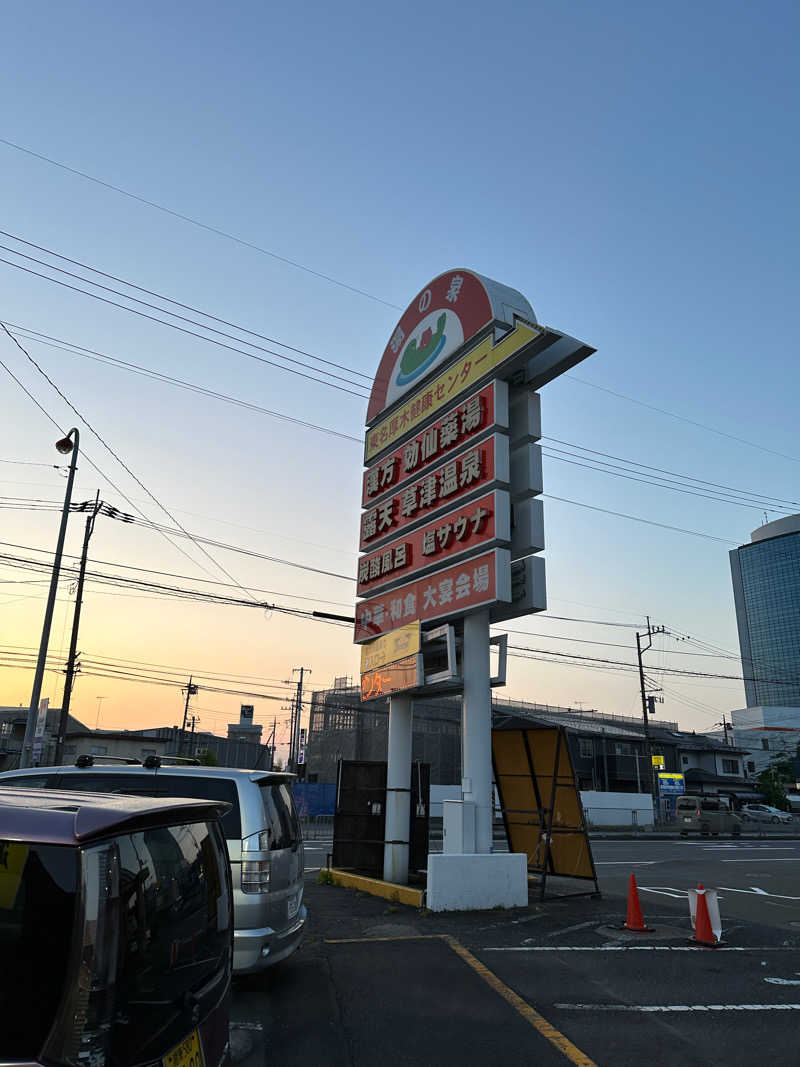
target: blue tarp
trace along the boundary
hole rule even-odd
[[[334,815],[336,783],[320,783],[294,782],[292,788],[296,807],[301,818],[322,815]]]

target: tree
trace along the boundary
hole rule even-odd
[[[768,768],[761,772],[758,778],[758,785],[760,792],[766,797],[766,803],[782,810],[788,810],[789,806],[786,794],[786,787],[795,782],[794,761],[792,757],[784,754],[773,758]]]
[[[197,757],[201,765],[208,766],[219,766],[219,761],[214,752],[206,748],[197,752]]]

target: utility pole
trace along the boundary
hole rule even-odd
[[[295,703],[295,708],[292,715],[292,723],[289,758],[289,767],[296,774],[299,754],[300,730],[304,675],[312,672],[307,667],[293,668],[292,674],[299,673]]]
[[[192,756],[195,754],[194,741],[195,725],[200,721],[198,716],[193,714],[190,718],[190,726],[192,737],[190,743],[190,748],[189,755]]]
[[[57,442],[55,447],[60,454],[65,455],[72,453],[53,564],[31,697],[19,766],[25,768],[31,765],[34,734],[46,663],[50,632],[55,603],[62,556],[66,533],[78,456],[80,435],[78,429],[73,427],[66,436]]]
[[[724,732],[725,744],[726,746],[730,746],[731,742],[729,741],[728,732],[732,728],[732,724],[727,722],[725,714],[723,714],[723,719],[721,723],[717,723],[716,726],[721,726]]]
[[[657,810],[658,798],[657,780],[652,761],[653,751],[648,715],[649,711],[649,704],[642,657],[644,652],[652,648],[652,637],[665,632],[665,626],[652,628],[649,615],[647,621],[647,630],[645,634],[636,633],[637,653],[640,681],[640,687],[645,741],[650,769],[651,791],[653,797],[654,815]],[[645,646],[642,642],[644,638],[648,639]]]
[[[272,730],[268,744],[270,755],[270,770],[274,769],[277,719],[278,718],[274,717]]]
[[[65,672],[65,681],[55,754],[55,764],[61,766],[73,686],[79,665],[76,669],[77,644],[81,613],[82,601],[89,543],[100,507],[99,494],[98,489],[91,513],[87,517],[79,571],[68,660]]]
[[[181,738],[178,751],[182,752],[185,746],[185,736],[190,697],[198,694],[198,689],[197,685],[193,683],[191,674],[185,691],[186,695],[181,732]]]

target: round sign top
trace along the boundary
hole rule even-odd
[[[513,326],[515,316],[535,324],[536,318],[528,301],[517,291],[468,270],[454,269],[441,274],[420,291],[403,314],[393,332],[381,359],[370,396],[366,420],[368,424],[408,391],[418,385],[449,356],[484,327],[495,320]]]

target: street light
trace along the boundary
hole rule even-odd
[[[78,429],[73,427],[65,437],[56,442],[56,449],[61,454],[72,454],[51,577],[49,593],[45,611],[39,651],[20,761],[20,766],[24,768],[31,765],[33,740],[45,668],[51,626],[56,597],[59,575],[78,454],[80,437]]]

